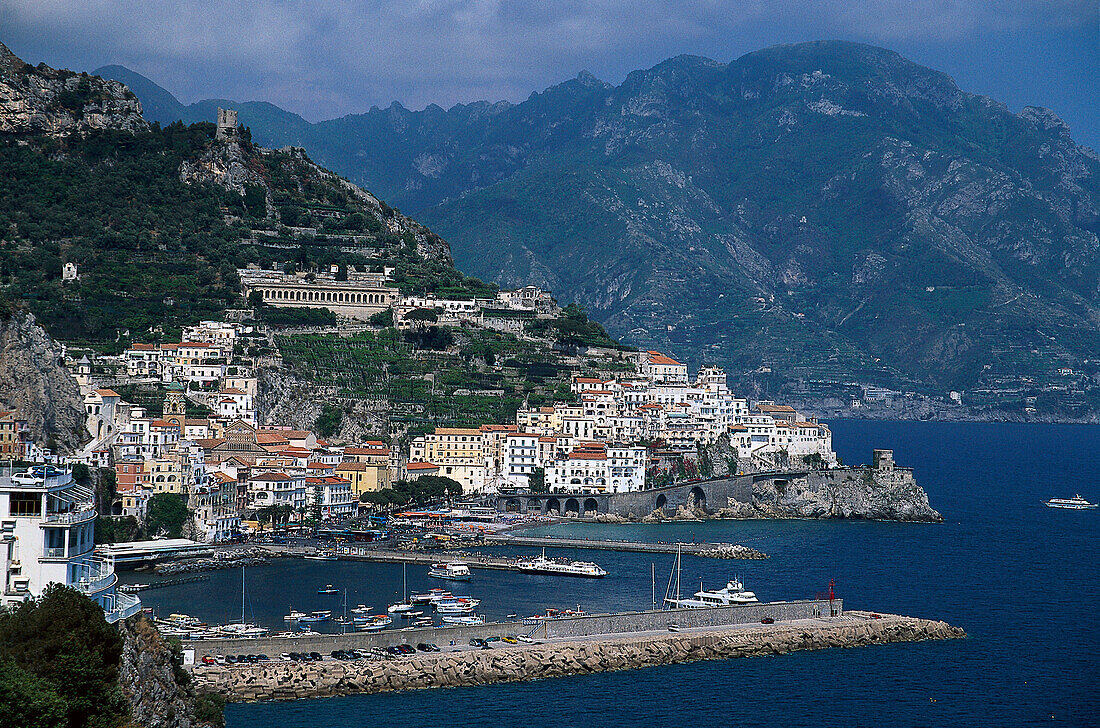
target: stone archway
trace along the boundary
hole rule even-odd
[[[541,512],[542,506],[542,501],[538,498],[533,498],[527,500],[526,508],[528,513],[533,512]]]
[[[506,512],[515,513],[520,511],[520,507],[521,505],[519,499],[512,498],[507,500],[505,504],[505,508]]]
[[[665,494],[659,494],[657,498],[656,497],[655,508],[656,510],[660,510],[664,509],[667,505],[667,498]]]
[[[690,490],[688,497],[688,504],[690,508],[706,511],[707,501],[705,493],[700,487],[696,486]]]
[[[598,500],[594,498],[587,498],[583,504],[583,514],[587,516],[588,515],[595,514],[599,512]]]
[[[579,514],[580,510],[580,506],[578,500],[574,498],[569,498],[564,505],[564,513],[569,513],[571,512]]]
[[[548,499],[545,505],[545,513],[553,513],[557,515],[561,515],[561,504],[559,499],[553,497]]]

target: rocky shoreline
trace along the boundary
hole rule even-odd
[[[857,647],[890,643],[965,638],[965,631],[944,622],[894,615],[876,615],[864,612],[846,612],[843,616],[774,624],[702,629],[664,634],[653,633],[594,637],[535,645],[503,645],[487,650],[466,650],[375,661],[300,663],[276,662],[239,666],[198,665],[191,674],[198,690],[216,693],[234,702],[300,699],[400,691],[438,687],[456,687],[531,680],[659,666],[692,661],[780,655],[801,650]]]

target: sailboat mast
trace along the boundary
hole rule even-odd
[[[651,608],[655,610],[656,606],[655,593],[655,563],[651,563]]]
[[[244,566],[242,563],[241,568],[241,624],[244,624]]]
[[[676,589],[677,602],[677,606],[679,606],[679,602],[681,598],[681,546],[678,542],[677,547],[676,577],[677,591]]]

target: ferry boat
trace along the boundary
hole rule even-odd
[[[573,576],[591,578],[603,578],[608,572],[596,564],[591,562],[571,561],[573,562],[547,559],[543,548],[542,556],[532,559],[520,560],[516,562],[516,567],[521,573]]]
[[[742,583],[738,578],[729,581],[725,587],[715,590],[699,590],[690,598],[678,598],[666,597],[665,603],[668,608],[708,608],[754,604],[760,603],[754,592],[746,591]]]
[[[470,581],[471,577],[471,572],[467,564],[459,562],[451,562],[449,563],[437,563],[433,564],[428,572],[429,577],[459,581]]]
[[[321,595],[337,594],[340,591],[332,585],[328,584],[321,588],[318,588],[317,593]]]
[[[1091,509],[1096,509],[1098,504],[1091,503],[1084,498],[1079,494],[1075,494],[1074,498],[1053,498],[1043,502],[1048,507],[1053,508],[1078,510]]]

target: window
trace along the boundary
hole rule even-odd
[[[11,516],[36,516],[41,515],[41,496],[36,494],[20,493],[10,493],[10,498],[9,503]]]

